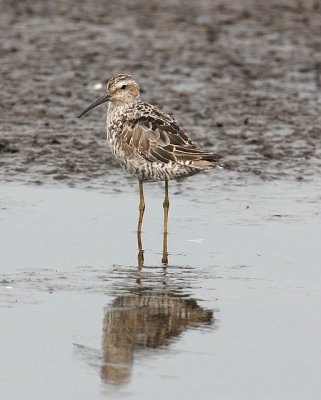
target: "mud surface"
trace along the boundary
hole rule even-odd
[[[104,109],[98,109],[80,121],[75,115],[103,92],[95,88],[98,82],[103,84],[115,73],[130,73],[138,79],[143,90],[143,98],[175,116],[199,145],[223,154],[231,172],[228,178],[241,179],[257,173],[264,179],[312,179],[319,170],[321,162],[321,120],[320,111],[321,63],[321,10],[318,1],[273,0],[269,1],[146,1],[108,1],[98,0],[87,2],[67,0],[53,2],[36,0],[28,1],[0,0],[1,37],[0,88],[1,92],[0,179],[7,181],[17,180],[41,184],[47,182],[63,182],[69,185],[104,185],[118,180],[114,163],[105,143]]]

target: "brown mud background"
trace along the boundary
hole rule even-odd
[[[116,73],[131,73],[141,83],[144,100],[155,104],[172,115],[189,131],[192,138],[203,147],[219,152],[224,155],[232,180],[255,174],[265,179],[289,178],[308,181],[318,174],[321,162],[321,117],[320,113],[321,63],[321,5],[319,1],[274,0],[270,1],[134,1],[80,1],[1,0],[0,87],[0,180],[5,181],[20,181],[39,183],[62,181],[69,185],[89,184],[102,185],[117,180],[115,164],[105,142],[105,114],[101,107],[80,121],[75,116],[103,92],[94,88],[97,83],[104,83]]]

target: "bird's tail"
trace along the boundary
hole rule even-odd
[[[224,167],[223,161],[219,161],[223,158],[221,155],[214,153],[204,153],[206,152],[202,153],[200,159],[198,160],[193,161],[193,167],[202,170],[210,169],[214,168],[218,166],[220,167]]]

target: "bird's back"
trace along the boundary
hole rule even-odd
[[[162,112],[152,105],[141,101],[137,101],[126,107],[110,109],[107,118],[107,135],[111,148],[119,162],[131,173],[137,176],[139,180],[148,181],[168,180],[191,175],[204,170],[214,168],[221,157],[214,153],[200,150],[192,141],[182,127],[170,116]]]

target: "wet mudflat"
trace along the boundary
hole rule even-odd
[[[34,0],[0,0],[1,11],[0,20],[1,38],[0,51],[1,95],[0,180],[19,181],[41,184],[62,182],[68,185],[107,185],[115,182],[113,175],[108,173],[114,163],[105,146],[104,106],[80,121],[75,116],[104,92],[97,84],[104,85],[109,78],[118,73],[131,73],[141,85],[144,100],[160,107],[166,112],[173,114],[190,133],[195,142],[206,148],[223,154],[230,169],[237,172],[234,179],[239,179],[241,174],[258,175],[264,180],[286,178],[312,180],[320,169],[321,127],[320,106],[321,67],[320,49],[321,9],[318,1],[275,0],[271,1],[233,0],[215,1],[141,0],[133,2],[129,0],[113,1],[96,0],[80,4],[77,0],[50,1]]]
[[[209,173],[186,181],[198,190],[180,188],[180,182],[171,184],[170,234],[168,238],[169,266],[162,265],[162,191],[158,183],[146,186],[147,207],[142,241],[144,252],[144,266],[139,270],[137,257],[138,247],[135,230],[137,213],[137,186],[129,185],[120,193],[105,193],[83,190],[22,187],[2,185],[0,189],[1,255],[0,311],[1,319],[1,398],[87,399],[122,398],[145,399],[210,397],[214,392],[221,399],[284,399],[317,398],[321,388],[319,377],[321,355],[319,343],[321,298],[320,245],[320,182],[309,183],[263,182],[257,179],[239,184],[218,181],[208,188]]]

